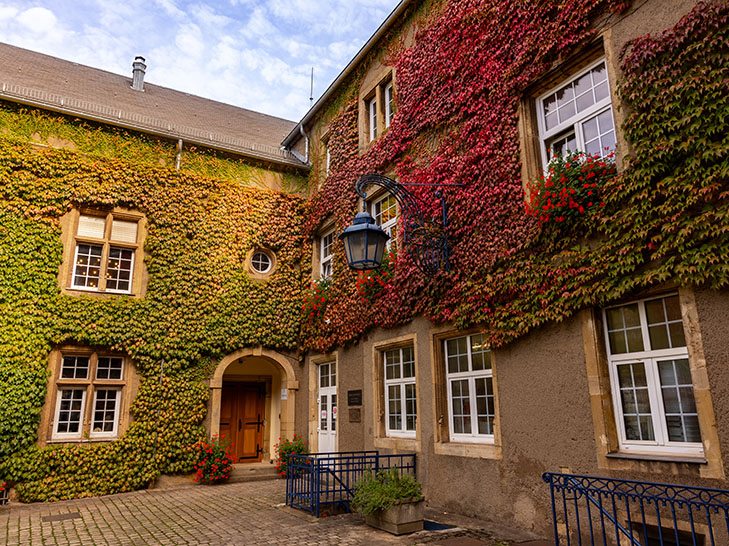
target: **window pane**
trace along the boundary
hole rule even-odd
[[[131,276],[134,253],[134,250],[112,247],[111,246],[107,266],[107,282],[106,287],[108,290],[129,291],[131,283]]]
[[[651,344],[651,348],[655,350],[676,347],[681,347],[685,346],[685,339],[682,320],[678,300],[678,296],[671,296],[645,302],[646,314],[649,326]]]
[[[661,349],[670,348],[667,326],[662,324],[663,325],[649,326],[649,334],[651,346],[653,350]]]
[[[493,434],[493,425],[494,415],[492,411],[493,405],[493,387],[491,378],[475,378],[475,383],[477,414],[478,434]]]
[[[73,285],[79,287],[98,288],[99,284],[101,265],[102,245],[77,244],[76,260],[74,267]]]
[[[414,349],[411,345],[410,347],[402,348],[402,361],[403,377],[415,377]]]
[[[411,431],[415,431],[416,427],[417,412],[416,393],[415,383],[405,384],[406,410],[406,430]]]
[[[63,389],[60,396],[58,412],[58,419],[56,423],[56,433],[76,433],[80,432],[83,403],[85,393],[85,389]]]
[[[333,394],[331,397],[331,430],[334,431],[336,430],[337,406],[337,394]]]
[[[588,142],[598,138],[599,136],[597,122],[597,118],[593,118],[582,124],[584,135],[585,141]]]
[[[68,379],[88,379],[89,361],[89,357],[85,356],[64,356],[62,361],[61,378]]]
[[[628,347],[628,352],[638,352],[643,351],[644,348],[642,336],[642,330],[639,328],[632,328],[626,330],[626,334]]]
[[[114,389],[98,389],[96,392],[94,409],[93,413],[92,430],[93,433],[109,433],[114,432],[116,424],[117,400],[118,390]]]
[[[467,372],[469,368],[468,363],[467,337],[459,337],[461,338],[450,339],[446,341],[448,368],[448,372],[451,373]]]
[[[468,384],[468,380],[457,380],[451,382],[452,411],[453,419],[453,432],[457,434],[471,433],[470,398]]]
[[[648,301],[645,303],[646,315],[649,326],[651,324],[662,323],[666,322],[663,303],[663,299],[659,299],[657,300]]]
[[[470,336],[471,349],[472,355],[472,363],[471,370],[478,370],[491,369],[491,355],[489,350],[483,334],[478,334]]]
[[[638,304],[632,304],[606,310],[607,326],[611,352],[613,354],[619,354],[627,352],[638,352],[643,350],[642,332],[640,326],[640,318],[638,308]],[[625,339],[620,339],[623,335]]]
[[[402,430],[402,405],[400,385],[393,385],[388,387],[387,391],[388,397],[389,425],[389,429],[394,430]]]
[[[328,431],[328,397],[325,395],[320,395],[320,431]]]
[[[330,386],[336,386],[336,362],[334,362],[329,365],[330,369]]]
[[[393,350],[389,350],[384,352],[385,370],[385,379],[397,379],[401,377],[400,349],[395,349]]]
[[[319,366],[320,383],[320,387],[329,387],[329,364],[323,364]]]
[[[603,83],[596,85],[594,89],[595,98],[596,102],[600,101],[607,98],[609,94],[607,84],[608,83],[604,82]]]
[[[123,358],[119,357],[99,357],[96,374],[96,379],[103,379],[118,380],[122,379]]]
[[[620,394],[624,419],[626,439],[631,440],[654,440],[650,405],[646,380],[644,363],[631,363],[617,365]]]
[[[681,442],[700,442],[700,437],[692,381],[691,383],[689,364],[687,359],[658,361],[658,365],[667,430],[670,441]]]

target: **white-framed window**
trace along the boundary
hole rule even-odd
[[[616,140],[606,62],[604,58],[587,67],[571,79],[558,85],[537,99],[538,123],[543,164],[547,165],[551,159],[557,155],[564,155],[569,151],[580,151],[603,157],[614,151]]]
[[[444,340],[450,440],[456,442],[494,442],[495,408],[491,354],[483,334],[473,334]]]
[[[690,366],[678,294],[639,300],[631,303],[607,308],[603,310],[612,394],[621,452],[670,453],[701,456],[703,452]]]
[[[94,352],[79,352],[71,350],[63,350],[60,355],[60,360],[56,383],[56,394],[52,438],[56,440],[81,440],[86,437],[91,438],[115,438],[119,432],[120,413],[123,390],[125,386],[125,358],[117,355],[100,355]]]
[[[384,92],[384,118],[385,128],[389,128],[393,119],[394,115],[393,103],[394,99],[394,89],[393,84],[394,83],[390,82],[385,85]]]
[[[329,176],[328,175],[330,171],[331,160],[331,156],[329,147],[327,142],[327,144],[325,144],[325,176]]]
[[[329,278],[333,273],[333,258],[334,230],[331,230],[322,235],[320,239],[320,279]]]
[[[262,274],[268,273],[272,266],[272,261],[270,257],[264,252],[260,251],[255,251],[251,257],[251,266],[257,273]]]
[[[414,348],[412,345],[405,347],[383,351],[385,402],[385,420],[387,436],[416,437],[417,409]]]
[[[75,235],[75,247],[71,275],[71,289],[127,294],[132,292],[132,287],[135,258],[139,245],[138,237],[139,233],[138,224],[139,220],[112,214],[97,215],[81,213],[79,217]]]
[[[369,141],[371,142],[375,140],[377,136],[377,100],[375,96],[366,103],[367,107],[368,123],[368,129]]]
[[[372,215],[375,223],[391,236],[387,243],[387,250],[392,249],[393,242],[397,239],[397,202],[394,196],[389,193],[372,202]]]

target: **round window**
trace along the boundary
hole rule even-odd
[[[251,260],[251,265],[254,270],[258,273],[262,274],[266,273],[271,269],[272,263],[271,259],[265,252],[257,251],[252,255]]]

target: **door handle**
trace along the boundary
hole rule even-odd
[[[242,427],[242,424],[240,419],[239,418],[238,426],[238,430],[240,431]]]

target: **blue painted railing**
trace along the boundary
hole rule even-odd
[[[729,491],[718,489],[557,473],[544,473],[542,478],[550,487],[555,545],[585,544],[647,546],[706,546],[729,545]]]
[[[415,476],[416,468],[416,454],[381,455],[376,451],[360,451],[356,452],[322,453],[302,455],[293,454],[289,456],[286,474],[286,501],[287,505],[305,510],[318,517],[325,507],[332,511],[339,509],[351,511],[350,504],[355,483],[368,471],[376,472],[381,469],[398,468],[401,473],[409,473]]]

